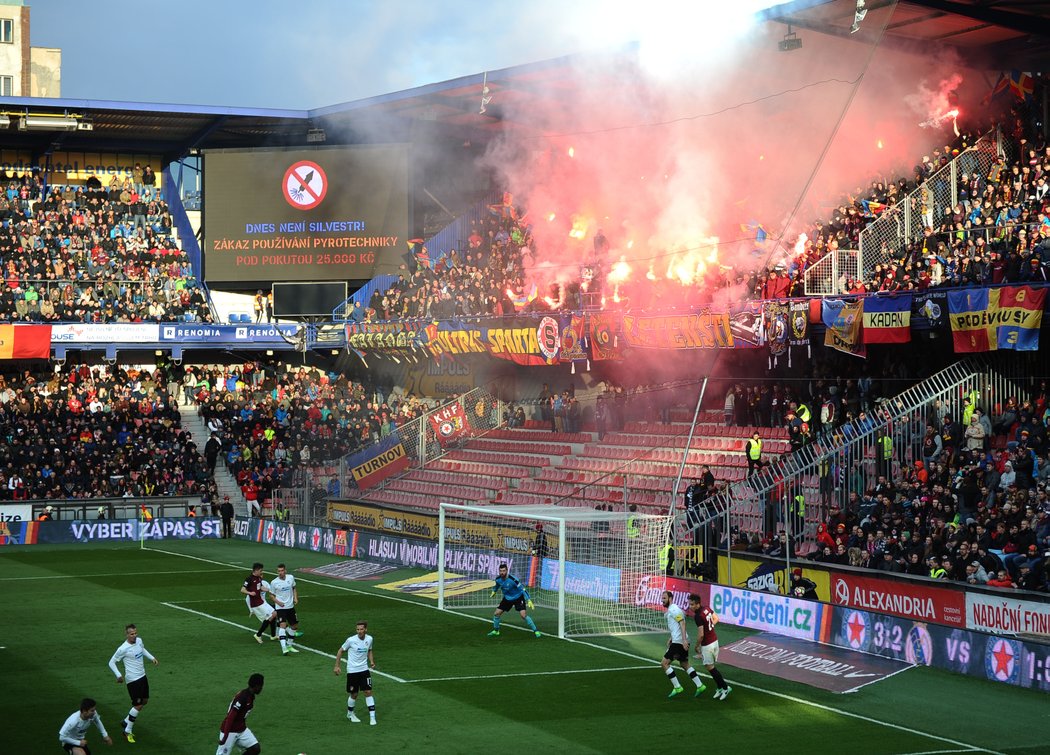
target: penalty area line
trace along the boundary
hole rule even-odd
[[[229,620],[169,602],[162,602],[161,604],[167,607],[182,611],[254,633],[253,629]],[[334,660],[336,656],[321,650],[307,646],[299,642],[295,642],[294,647]],[[406,680],[399,677],[372,669],[372,673],[386,678],[399,683],[406,683]]]
[[[765,694],[802,705],[900,731],[962,748],[969,752],[982,752],[994,755],[1006,755],[1003,753],[916,729],[870,717],[761,687],[726,679],[738,687]],[[441,610],[436,606],[391,595],[385,595],[375,591],[366,591],[318,581],[297,578],[298,582],[310,583],[337,590],[374,597],[412,605],[433,610]],[[659,666],[658,662],[648,657],[578,639],[566,638],[566,641],[617,654],[639,661],[650,663],[655,667]],[[245,567],[202,557],[150,547],[145,549],[168,555],[186,558],[233,569],[241,569]],[[457,611],[452,611],[445,609],[446,613],[490,624],[489,619]],[[529,631],[527,628],[504,624],[501,628]]]

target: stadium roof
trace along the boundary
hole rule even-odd
[[[412,89],[310,110],[291,110],[125,102],[73,99],[3,98],[0,109],[12,121],[0,140],[4,148],[27,149],[39,156],[55,150],[143,152],[174,160],[195,150],[208,149],[305,145],[310,129],[323,129],[327,144],[363,143],[380,137],[383,141],[486,141],[499,131],[520,126],[506,119],[504,107],[512,103],[525,106],[514,110],[527,113],[530,100],[573,97],[574,79],[570,71],[580,58],[573,56],[465,76]],[[938,47],[954,49],[971,64],[1003,69],[1048,70],[1050,65],[1050,2],[998,0],[866,0],[868,16],[856,33],[851,34],[856,6],[853,0],[795,0],[772,7],[761,14],[766,20],[871,44],[886,23],[881,45],[927,50]],[[91,130],[57,131],[17,129],[20,114],[74,115],[91,124]],[[493,99],[481,114],[482,86],[488,86]],[[624,56],[622,49],[609,57]]]

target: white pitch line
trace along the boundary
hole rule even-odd
[[[967,752],[984,752],[993,755],[1006,755],[1000,752],[893,723],[884,721],[819,703],[737,681],[726,679],[738,687],[765,694],[792,702],[919,736],[961,747]],[[306,582],[334,589],[432,609],[439,610],[437,606],[388,595],[310,580],[296,578],[300,582]],[[582,640],[566,638],[567,641],[653,664],[654,667],[660,665],[655,660],[622,650],[606,647]],[[244,569],[244,566],[156,548],[146,548],[148,550],[236,569]],[[445,613],[451,614],[488,623],[488,619],[456,611],[445,609]],[[524,627],[503,624],[500,628],[528,630]]]
[[[613,668],[567,670],[513,673],[488,675],[443,677],[406,680],[411,684],[419,683],[497,679],[504,679],[508,678],[578,674],[615,672],[644,669],[652,671],[653,665],[646,665],[642,666],[630,666]]]
[[[939,755],[953,753],[957,753],[974,752],[974,750],[964,749],[946,749],[944,750],[938,750],[918,752],[905,753],[902,755]]]
[[[0,578],[0,582],[11,581],[37,580],[50,579],[76,579],[102,577],[133,577],[159,575],[211,573],[216,572],[227,571],[224,569],[204,569],[202,570],[182,570],[147,572],[133,573],[129,572],[94,574],[52,575],[47,575],[16,577],[4,577]]]
[[[167,602],[162,602],[161,604],[171,608],[183,611],[229,625],[243,630],[255,632],[252,628],[237,623],[229,620],[192,609],[173,603]],[[296,641],[293,646],[334,660],[336,656],[321,650],[307,646]],[[406,683],[406,680],[393,675],[378,671],[373,669],[372,672],[379,676],[387,678],[399,683]]]
[[[916,665],[907,665],[898,670],[879,678],[866,682],[855,687],[844,691],[843,694],[849,694],[854,693],[861,689],[870,685],[875,684],[890,678],[899,674],[917,667]]]

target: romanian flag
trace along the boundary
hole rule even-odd
[[[508,297],[516,310],[519,310],[526,306],[536,299],[538,294],[537,284],[533,283],[528,291],[520,295],[515,294],[508,288]]]
[[[0,360],[29,359],[46,359],[50,357],[51,334],[51,325],[0,325]]]
[[[993,289],[977,289],[948,292],[949,319],[956,353],[982,352],[1003,349],[1022,351],[1037,351],[1039,347],[1039,334],[1047,289],[1022,286]]]
[[[865,298],[863,310],[863,340],[865,344],[886,343],[909,343],[911,339],[910,321],[912,305],[912,295],[904,295],[886,298],[870,296]]]

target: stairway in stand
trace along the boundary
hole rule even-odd
[[[221,455],[216,465],[214,477],[218,491],[217,500],[221,504],[225,495],[229,495],[237,517],[243,517],[248,516],[247,504],[234,477],[228,470]],[[198,413],[198,406],[194,403],[186,403],[184,398],[180,397],[179,410],[184,431],[189,432],[200,453],[204,454],[204,448],[210,435],[205,423]]]

